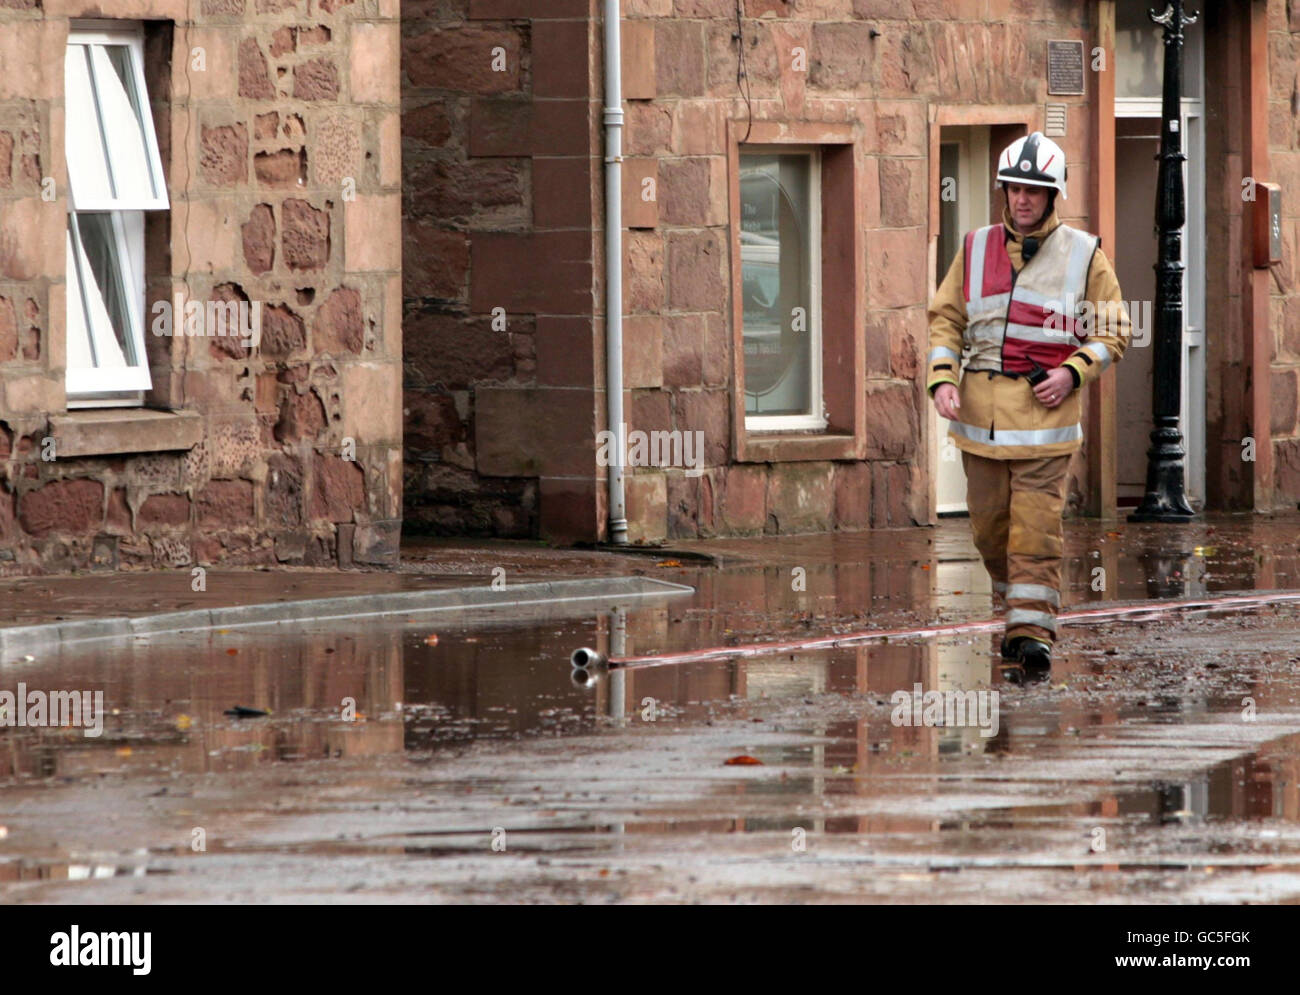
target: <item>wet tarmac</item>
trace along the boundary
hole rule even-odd
[[[1295,902],[1300,892],[1300,605],[1194,612],[1066,628],[1048,679],[1009,684],[996,656],[997,634],[983,633],[603,673],[587,688],[574,685],[567,657],[579,645],[622,656],[991,616],[990,593],[962,520],[930,530],[689,544],[721,565],[643,556],[632,569],[697,587],[697,595],[630,607],[485,611],[434,626],[427,619],[217,632],[59,650],[2,662],[0,689],[102,690],[102,733],[76,728],[0,727],[0,901],[11,902],[762,902]],[[1065,605],[1299,588],[1295,520],[1227,519],[1176,528],[1070,526]],[[981,694],[982,713],[924,715],[914,694]],[[237,705],[269,714],[244,719],[224,714]]]

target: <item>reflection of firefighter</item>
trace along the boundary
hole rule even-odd
[[[929,310],[930,344],[927,385],[939,414],[951,422],[949,432],[963,456],[974,539],[997,591],[1005,597],[1008,609],[1002,655],[1030,666],[1049,667],[1060,601],[1063,505],[1069,457],[1082,443],[1080,387],[1123,356],[1130,329],[1115,273],[1094,236],[1060,223],[1055,207],[1056,195],[1066,198],[1066,165],[1061,147],[1037,132],[1012,144],[1000,155],[998,176],[1007,197],[1002,223],[968,232]],[[958,378],[963,348],[967,353],[964,375]]]

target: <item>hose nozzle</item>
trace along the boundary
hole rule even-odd
[[[606,667],[608,662],[606,658],[596,650],[584,647],[576,650],[571,654],[571,664],[576,669],[592,669]]]
[[[574,686],[581,689],[588,690],[595,688],[602,675],[601,671],[590,670],[586,668],[574,668],[571,673],[571,680]]]

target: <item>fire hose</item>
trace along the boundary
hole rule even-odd
[[[820,651],[898,639],[939,637],[998,630],[1004,625],[1003,619],[993,619],[909,628],[862,630],[850,633],[790,640],[720,646],[673,652],[611,658],[586,646],[575,650],[570,658],[575,686],[590,686],[599,673],[619,669],[633,669],[751,658],[787,653]],[[1140,602],[1064,612],[1057,616],[1059,624],[1077,624],[1138,619],[1176,612],[1251,608],[1274,604],[1300,601],[1300,592],[1256,592],[1258,593],[1205,598]]]

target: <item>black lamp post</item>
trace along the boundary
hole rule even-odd
[[[1161,16],[1149,11],[1152,21],[1163,26],[1164,58],[1160,163],[1156,209],[1158,236],[1158,260],[1156,266],[1156,323],[1154,363],[1153,427],[1148,458],[1146,493],[1141,505],[1128,517],[1131,522],[1186,522],[1196,517],[1185,497],[1185,452],[1179,427],[1181,392],[1183,329],[1183,266],[1181,262],[1182,229],[1185,223],[1185,198],[1182,165],[1186,158],[1182,152],[1180,128],[1183,26],[1195,22],[1196,16],[1184,16],[1182,0],[1170,0]]]

